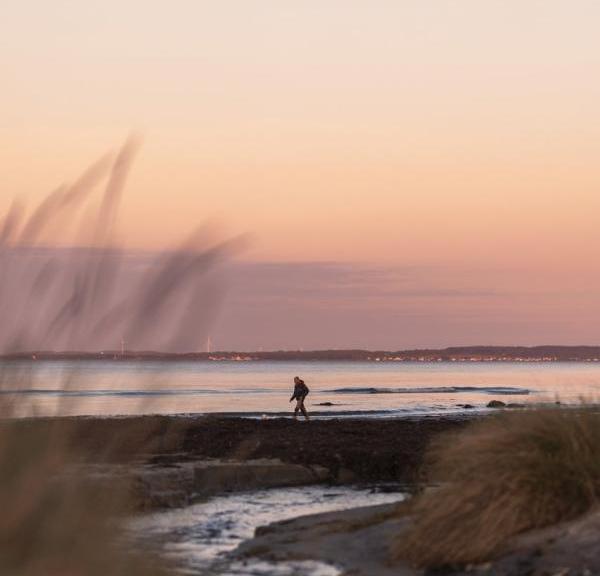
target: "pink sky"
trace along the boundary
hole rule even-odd
[[[128,249],[161,250],[173,246],[200,222],[212,217],[221,222],[223,237],[249,232],[253,240],[238,257],[238,268],[213,335],[222,348],[400,347],[472,344],[598,343],[600,268],[595,249],[600,242],[599,212],[600,72],[600,4],[594,1],[406,0],[323,0],[181,1],[174,4],[108,0],[96,3],[8,1],[0,25],[0,66],[3,76],[0,159],[3,169],[0,214],[19,196],[30,209],[58,185],[74,181],[83,169],[134,130],[143,135],[143,145],[129,179],[118,223],[118,241]],[[49,230],[44,240],[51,244],[66,241],[65,229]]]

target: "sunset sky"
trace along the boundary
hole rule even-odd
[[[222,222],[222,235],[250,232],[252,239],[230,284],[221,322],[214,328],[218,348],[403,347],[477,344],[600,343],[600,265],[598,261],[600,198],[600,3],[594,0],[411,0],[277,0],[44,2],[4,0],[0,28],[0,116],[1,214],[16,196],[33,206],[59,184],[72,181],[91,163],[135,131],[144,141],[131,175],[119,222],[119,239],[127,248],[153,250],[170,247],[208,217]]]

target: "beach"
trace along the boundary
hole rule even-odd
[[[117,492],[122,484],[131,493],[129,514],[135,540],[169,558],[178,567],[194,574],[253,575],[280,574],[306,576],[353,574],[366,576],[396,574],[413,576],[425,573],[402,562],[390,565],[389,550],[395,539],[411,526],[408,503],[413,493],[428,484],[425,456],[430,443],[443,435],[457,433],[486,416],[469,416],[402,418],[389,419],[351,418],[314,421],[206,416],[184,417],[152,416],[109,418],[46,418],[5,421],[2,425],[14,427],[18,434],[42,438],[58,433],[69,446],[80,481],[89,481],[96,490]],[[519,576],[524,573],[541,574],[564,563],[574,569],[564,574],[594,574],[588,567],[600,566],[594,549],[600,523],[594,514],[516,539],[504,555],[475,569],[484,574]],[[468,574],[471,568],[451,567],[435,574]]]
[[[78,361],[7,362],[3,398],[18,408],[14,418],[1,421],[7,438],[15,437],[48,454],[60,453],[59,474],[83,489],[119,501],[117,513],[128,519],[134,550],[142,549],[174,564],[174,571],[231,576],[337,576],[346,570],[356,575],[421,574],[405,562],[390,564],[390,549],[411,522],[405,505],[430,485],[428,450],[438,440],[466,430],[497,415],[523,412],[532,407],[576,404],[582,394],[592,398],[600,380],[600,367],[590,363],[453,363],[275,362],[182,362]],[[294,420],[289,379],[291,374],[302,374],[311,388],[306,404],[311,418]],[[513,567],[499,574],[520,574],[514,566],[532,555],[530,545],[503,564]],[[27,375],[27,386],[17,387],[21,374]]]
[[[295,568],[294,574],[311,575],[331,564],[317,552],[313,560],[318,565],[260,559],[265,572],[240,571],[239,562],[254,562],[233,552],[264,523],[332,511],[352,510],[358,506],[376,506],[405,499],[423,479],[422,466],[427,444],[440,434],[462,429],[472,418],[457,416],[384,419],[350,418],[309,421],[280,418],[266,419],[207,416],[187,417],[143,417],[27,419],[13,422],[19,433],[47,436],[50,430],[59,432],[76,458],[77,476],[96,490],[119,492],[123,487],[129,492],[130,516],[135,519],[135,534],[167,557],[175,556],[177,566],[192,567],[192,573],[251,574]],[[230,510],[230,520],[223,521],[224,510]],[[176,552],[185,543],[185,553]],[[246,521],[247,509],[254,510]]]
[[[421,467],[427,444],[439,434],[463,428],[469,419],[465,417],[384,419],[333,419],[309,421],[280,418],[266,419],[207,416],[142,416],[105,418],[85,417],[20,419],[1,422],[6,432],[39,446],[59,445],[71,461],[60,467],[62,472],[96,494],[125,494],[126,516],[137,523],[136,535],[154,551],[170,558],[173,547],[185,545],[186,552],[177,557],[177,566],[194,564],[196,574],[210,573],[219,564],[219,574],[247,573],[230,571],[223,563],[234,562],[233,550],[263,524],[286,518],[397,501],[415,489],[421,477]],[[236,526],[254,506],[254,511],[245,523],[235,529],[235,538],[230,537],[232,521]],[[230,510],[231,521],[223,522],[224,509]],[[316,574],[313,567],[297,574]],[[158,526],[162,531],[159,538],[154,538]]]
[[[600,2],[325,1],[165,2],[11,2],[3,12],[3,186],[0,202],[0,560],[2,576],[600,576],[600,267],[597,263],[600,117],[598,71]]]
[[[134,549],[146,549],[173,563],[173,570],[202,575],[258,576],[276,574],[300,576],[335,576],[347,573],[359,575],[424,574],[404,562],[390,564],[390,550],[399,536],[412,525],[406,504],[429,483],[428,448],[438,439],[469,430],[472,425],[490,420],[490,415],[467,410],[460,414],[381,418],[332,417],[307,421],[289,417],[249,417],[210,415],[20,418],[1,421],[6,437],[17,437],[51,452],[58,446],[66,459],[59,472],[95,494],[121,496]],[[553,528],[572,544],[568,547],[549,544],[538,531],[523,542],[519,540],[493,565],[501,568],[483,573],[517,576],[523,564],[557,567],[561,562],[584,568],[567,574],[594,574],[582,570],[597,564],[594,545],[599,524],[595,515]],[[518,414],[520,410],[490,410],[494,414]],[[461,574],[462,566],[439,573]],[[535,550],[548,549],[543,559]],[[580,562],[578,553],[587,555]]]
[[[49,430],[59,431],[75,454],[82,454],[91,461],[122,463],[147,460],[157,464],[196,459],[222,459],[233,460],[272,459],[305,466],[321,466],[328,471],[328,480],[337,481],[414,481],[417,477],[425,450],[430,440],[439,434],[462,428],[471,418],[463,416],[383,419],[354,418],[307,421],[288,418],[261,419],[208,416],[188,417],[166,416],[141,416],[112,418],[48,418],[13,420],[9,423],[20,433],[26,430],[29,435],[47,436]]]
[[[390,544],[408,524],[399,510],[429,483],[428,449],[437,439],[460,432],[501,412],[516,412],[560,399],[565,405],[577,403],[581,396],[593,397],[600,380],[600,367],[591,363],[450,363],[280,362],[60,361],[6,362],[3,399],[12,400],[18,417],[1,422],[7,431],[50,453],[58,452],[68,460],[59,470],[96,494],[124,495],[120,512],[131,519],[135,541],[193,574],[326,576],[340,574],[340,566],[357,574],[385,574],[398,569],[399,563],[388,568]],[[312,419],[292,418],[291,378],[300,373],[311,389],[306,404]],[[335,515],[336,532],[330,534],[330,514]],[[515,406],[517,410],[487,407],[491,404]],[[407,574],[419,573],[406,566]]]

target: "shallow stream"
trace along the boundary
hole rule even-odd
[[[337,576],[340,572],[336,567],[318,562],[273,562],[254,560],[243,562],[231,560],[228,556],[242,541],[251,538],[258,526],[304,515],[396,502],[404,499],[404,494],[398,491],[390,490],[390,486],[358,487],[309,486],[304,487],[253,491],[215,497],[208,501],[180,509],[146,515],[136,519],[130,524],[135,538],[144,542],[159,543],[163,555],[174,563],[180,573],[199,575],[252,576]]]

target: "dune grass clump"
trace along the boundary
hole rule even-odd
[[[42,421],[15,417],[19,407],[3,391],[9,388],[32,388],[27,371],[15,378],[3,370],[0,360],[0,540],[0,575],[6,576],[127,576],[134,574],[149,576],[166,576],[171,569],[155,550],[149,550],[133,542],[124,521],[136,507],[131,481],[97,483],[85,470],[86,464],[117,460],[123,439],[109,437],[105,429],[87,431],[84,443],[75,434],[81,427],[69,427],[69,422],[51,418]],[[129,440],[131,458],[152,446],[151,439],[163,430],[151,429]]]
[[[30,437],[17,437],[4,428],[0,436],[0,505],[2,512],[0,519],[0,538],[3,544],[0,550],[0,574],[11,576],[93,576],[143,574],[149,576],[165,576],[168,572],[156,554],[134,549],[126,542],[121,513],[128,510],[127,494],[116,489],[102,490],[86,483],[76,474],[67,475],[66,459],[73,457],[62,449],[59,438],[51,438],[41,446],[30,442]]]
[[[208,227],[200,227],[178,248],[150,259],[146,267],[118,247],[115,232],[119,206],[128,175],[139,146],[137,138],[129,138],[119,150],[100,159],[71,184],[60,187],[46,197],[28,214],[18,201],[0,221],[0,576],[164,576],[172,568],[154,551],[133,543],[123,521],[139,503],[131,485],[93,481],[89,464],[142,460],[179,438],[182,429],[173,430],[156,419],[118,428],[120,436],[104,424],[70,426],[67,418],[30,422],[22,417],[40,417],[45,402],[23,393],[48,386],[36,370],[36,350],[107,351],[107,357],[125,354],[125,341],[134,349],[179,351],[190,345],[196,350],[218,302],[210,272],[236,247],[243,244],[241,237],[217,242]],[[78,369],[73,366],[62,374],[56,403],[46,408],[50,415],[77,413],[78,397],[60,396],[80,383]]]
[[[395,546],[394,554],[418,566],[430,567],[481,562],[499,552],[511,537],[530,529],[543,527],[581,515],[600,502],[600,414],[590,409],[574,410],[545,409],[516,413],[505,413],[491,419],[475,423],[459,433],[443,437],[432,446],[430,478],[441,483],[440,487],[428,490],[416,499],[413,508],[414,524],[408,533],[403,533]]]

